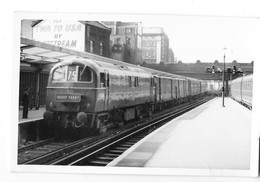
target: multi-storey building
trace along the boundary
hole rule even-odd
[[[142,45],[142,61],[149,64],[150,63],[157,63],[157,64],[162,62],[164,63],[168,63],[169,61],[169,39],[167,35],[164,31],[163,28],[157,27],[145,27],[143,28]]]
[[[173,48],[169,48],[169,51],[168,56],[169,54],[168,58],[169,56],[168,63],[176,63],[175,60],[174,53],[172,49]]]
[[[142,40],[142,24],[137,22],[117,22],[113,21],[111,22],[105,21],[104,24],[111,29],[110,41],[111,53],[111,58],[115,59],[134,64],[138,64],[142,63],[141,60],[142,50],[141,52]]]

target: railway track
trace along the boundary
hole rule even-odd
[[[145,119],[145,121],[137,122],[131,124],[123,127],[122,129],[108,132],[102,135],[83,139],[78,141],[67,143],[69,142],[52,142],[45,144],[41,146],[41,145],[29,150],[21,150],[24,155],[18,155],[18,164],[37,164],[60,165],[78,165],[101,166],[105,166],[147,135],[167,122],[172,119],[196,107],[201,104],[206,102],[212,98],[207,97],[206,99],[197,102],[192,104],[185,104],[179,107],[170,113],[163,113],[156,114],[153,118]],[[39,155],[34,155],[34,153],[38,153]]]
[[[176,117],[208,101],[213,98],[208,98],[198,102],[194,103],[183,107],[177,110],[172,113],[162,114],[159,118],[153,119],[151,121],[141,124],[114,136],[112,136],[95,144],[81,150],[71,155],[65,157],[52,163],[52,165],[69,165],[84,166],[82,165],[91,166],[105,166],[119,156],[125,151],[150,133],[166,123]]]

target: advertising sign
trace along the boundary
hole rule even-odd
[[[80,51],[84,51],[85,47],[84,43],[85,41],[85,25],[77,21],[55,20],[44,20],[39,23],[33,27],[33,38],[34,40],[46,43],[57,46],[75,50]]]

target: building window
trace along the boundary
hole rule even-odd
[[[127,34],[131,34],[132,32],[132,28],[125,28],[126,35]]]
[[[126,38],[126,43],[127,45],[131,44],[131,38]]]
[[[101,42],[100,45],[100,53],[99,53],[102,57],[104,54],[104,43]]]
[[[90,42],[90,53],[94,53],[94,41],[92,39]]]
[[[126,34],[125,33],[125,29],[121,27],[118,27],[118,35]]]
[[[116,44],[120,44],[121,39],[120,38],[116,38]]]

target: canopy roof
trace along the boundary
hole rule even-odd
[[[89,53],[85,52],[82,52],[49,44],[41,42],[26,38],[21,38],[20,53],[20,62],[22,63],[35,64],[48,64],[57,63],[65,60],[81,58],[87,59],[91,59],[116,65],[125,66],[136,67],[141,68],[147,71],[148,71],[155,76],[159,76],[175,78],[181,78],[186,79],[187,77],[182,76],[169,73],[156,70],[131,64],[116,60],[104,57]]]

